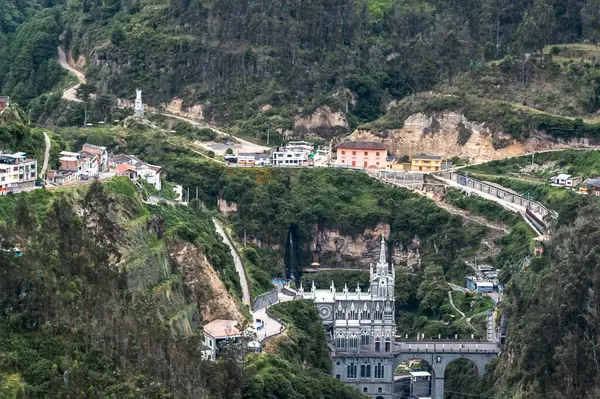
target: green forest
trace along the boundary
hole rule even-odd
[[[600,36],[600,12],[595,0],[502,0],[410,1],[386,0],[283,2],[238,1],[218,2],[133,0],[73,1],[58,0],[49,2],[26,0],[18,3],[3,1],[0,23],[0,92],[35,110],[34,116],[46,122],[66,124],[81,120],[82,106],[62,104],[55,90],[67,78],[56,62],[58,45],[62,45],[80,65],[98,96],[95,108],[114,108],[116,98],[133,98],[136,88],[142,88],[147,102],[158,107],[176,96],[184,99],[184,105],[202,104],[207,119],[229,125],[236,133],[264,139],[268,130],[273,140],[280,140],[280,129],[293,129],[294,115],[305,113],[324,103],[349,115],[350,128],[379,119],[392,99],[398,100],[430,90],[516,104],[567,116],[588,116],[600,108],[596,47],[570,43],[597,43]],[[589,134],[589,128],[559,120],[533,121],[557,136]],[[489,111],[482,115],[521,138],[530,127],[526,122],[507,123],[502,115]],[[263,104],[272,108],[261,112]]]

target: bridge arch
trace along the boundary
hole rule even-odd
[[[414,359],[421,359],[431,364],[432,370],[431,397],[434,399],[443,399],[444,395],[444,383],[446,367],[451,363],[459,359],[467,359],[474,363],[480,378],[485,372],[485,367],[497,354],[493,353],[479,352],[446,352],[442,351],[420,352],[407,352],[398,353],[394,357],[394,361],[393,365],[394,369],[401,363]]]

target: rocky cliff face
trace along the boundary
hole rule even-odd
[[[166,112],[191,119],[200,121],[204,121],[204,105],[200,104],[196,104],[189,107],[183,107],[183,100],[179,98],[175,97],[170,103],[166,105],[165,110]]]
[[[312,240],[309,244],[314,260],[320,263],[322,267],[355,267],[368,269],[369,265],[375,261],[379,255],[381,234],[387,239],[390,233],[390,225],[379,222],[375,228],[372,229],[366,228],[363,233],[353,236],[342,235],[338,230],[319,230],[315,227],[312,236]]]
[[[189,301],[196,301],[202,321],[207,322],[218,319],[235,319],[241,322],[244,318],[239,310],[236,300],[230,294],[201,249],[193,244],[179,240],[175,240],[168,245],[169,257],[176,267],[177,271],[182,277],[185,295]]]
[[[405,121],[403,128],[390,130],[383,134],[366,130],[357,130],[351,136],[351,140],[366,140],[383,142],[389,149],[392,154],[397,156],[421,154],[439,155],[445,158],[458,157],[467,158],[472,162],[483,162],[517,156],[532,152],[559,148],[590,147],[591,143],[586,139],[569,140],[569,141],[558,140],[540,132],[535,132],[524,143],[511,138],[510,132],[502,133],[494,133],[483,124],[474,123],[467,120],[463,115],[452,112],[447,112],[429,116],[420,113],[409,116]]]
[[[293,131],[294,135],[302,137],[306,139],[328,139],[337,136],[347,134],[349,127],[348,121],[345,114],[339,111],[333,111],[327,104],[319,107],[309,113],[297,115],[294,119],[294,126]]]

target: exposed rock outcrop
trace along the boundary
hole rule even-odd
[[[402,128],[388,130],[383,135],[367,130],[357,130],[350,136],[351,140],[381,141],[386,145],[391,153],[397,156],[421,154],[439,155],[445,158],[458,157],[467,158],[472,162],[482,162],[516,156],[533,152],[561,148],[588,147],[592,146],[588,139],[559,140],[541,132],[534,132],[529,138],[522,142],[512,138],[511,133],[495,133],[483,124],[470,122],[463,115],[452,112],[445,112],[435,115],[427,115],[420,113],[409,116],[405,121]]]
[[[189,107],[183,107],[183,100],[176,97],[171,100],[171,102],[165,106],[165,111],[172,114],[195,120],[200,121],[204,121],[204,104],[196,104]]]
[[[169,256],[182,276],[185,294],[188,300],[196,300],[203,322],[209,322],[216,319],[235,319],[241,322],[244,318],[239,311],[236,300],[230,294],[201,249],[193,244],[179,240],[173,240],[169,246]]]
[[[338,230],[319,230],[315,228],[310,246],[314,259],[320,263],[323,267],[362,267],[366,269],[379,256],[380,240],[382,233],[387,240],[390,233],[390,225],[379,222],[375,228],[372,229],[366,228],[363,233],[352,236],[343,235]]]
[[[219,197],[217,201],[218,203],[218,208],[221,214],[222,214],[226,217],[228,217],[232,214],[236,212],[237,212],[238,208],[237,207],[237,203],[233,201],[229,202],[224,199],[220,197]]]
[[[312,112],[298,115],[294,118],[294,126],[293,130],[295,135],[308,139],[315,139],[331,138],[337,136],[343,135],[348,133],[349,125],[345,114],[340,111],[335,111],[325,104],[314,109]]]

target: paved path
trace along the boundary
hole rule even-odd
[[[50,149],[51,149],[51,142],[49,136],[44,132],[45,147],[43,164],[40,175],[40,178],[44,178],[48,166]]]
[[[240,284],[242,288],[243,301],[244,305],[251,306],[251,300],[250,291],[245,271],[244,265],[242,260],[229,237],[226,233],[221,223],[217,218],[212,218],[213,222],[215,225],[216,232],[222,237],[223,241],[229,248],[235,264],[236,270],[238,273],[240,280]]]

